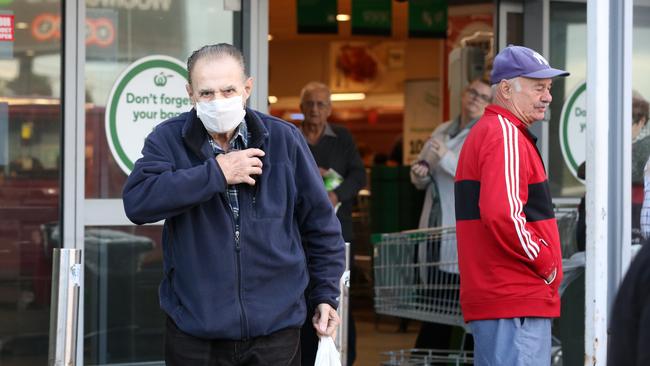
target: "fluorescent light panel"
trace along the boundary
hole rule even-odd
[[[365,93],[333,93],[335,94],[331,94],[331,101],[349,101],[360,100],[364,100],[366,97]]]
[[[340,22],[350,21],[351,18],[349,14],[337,14],[336,16],[336,20]]]

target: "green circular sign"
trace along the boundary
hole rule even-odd
[[[577,174],[578,167],[586,158],[586,148],[585,144],[586,140],[587,111],[586,106],[586,83],[582,82],[569,95],[562,109],[560,120],[559,132],[561,149],[564,160],[567,167],[576,179],[582,181]]]
[[[183,63],[171,57],[159,55],[145,57],[135,61],[119,76],[113,86],[106,103],[107,109],[105,116],[105,131],[111,152],[116,162],[126,174],[130,173],[136,160],[142,156],[141,151],[146,137],[156,125],[165,120],[176,116],[190,109],[191,103],[185,88],[187,77],[187,72]]]

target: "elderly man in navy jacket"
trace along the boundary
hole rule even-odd
[[[336,313],[339,280],[344,269],[344,247],[340,226],[323,185],[321,176],[301,132],[292,124],[244,107],[252,88],[252,79],[246,77],[243,57],[240,51],[228,44],[203,46],[189,57],[187,91],[194,105],[192,110],[161,123],[147,138],[142,153],[124,187],[123,199],[127,215],[136,225],[165,220],[163,232],[164,276],[160,288],[160,304],[168,316],[165,346],[167,365],[300,365],[300,328],[306,317],[306,300],[315,310],[312,321],[318,335],[332,335],[340,321]],[[311,279],[310,298],[305,299],[303,293]]]

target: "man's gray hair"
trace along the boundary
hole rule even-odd
[[[302,89],[300,95],[300,102],[302,103],[305,94],[312,92],[316,90],[322,90],[326,92],[328,97],[328,101],[331,102],[331,92],[328,86],[323,83],[315,81],[314,81],[307,83]]]
[[[516,78],[508,79],[503,79],[505,80],[513,87],[516,92],[520,92],[522,89],[519,79],[521,77],[514,77]],[[499,83],[496,83],[491,86],[492,90],[492,94],[495,95],[498,87]]]
[[[206,45],[195,51],[191,54],[187,60],[188,81],[191,86],[192,80],[191,76],[194,66],[198,60],[208,57],[213,59],[217,59],[226,57],[230,57],[236,61],[241,67],[243,79],[247,78],[245,67],[245,62],[244,57],[240,50],[228,43],[217,43],[219,44]]]

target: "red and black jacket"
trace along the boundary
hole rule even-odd
[[[560,240],[543,163],[535,144],[535,137],[528,131],[527,126],[507,110],[496,105],[489,105],[483,116],[472,129],[461,151],[455,178],[455,195],[458,255],[461,280],[461,304],[465,321],[521,317],[558,317],[560,313],[559,285],[562,279]],[[559,271],[550,285],[545,282],[555,268]]]

